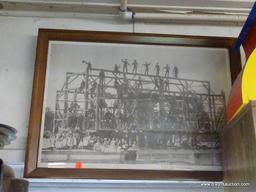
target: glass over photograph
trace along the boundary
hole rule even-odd
[[[226,100],[231,87],[228,50],[223,48],[210,48],[171,46],[108,43],[107,43],[50,41],[49,44],[43,110],[39,148],[38,167],[71,168],[79,161],[83,164],[84,168],[115,169],[171,170],[209,170],[218,171],[222,170],[221,154],[219,132],[225,124],[225,110]]]

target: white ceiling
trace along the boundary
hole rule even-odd
[[[176,15],[192,16],[213,17],[220,18],[221,22],[221,17],[234,16],[234,23],[240,25],[241,25],[246,18],[255,0],[128,0],[128,10],[138,13],[163,14]],[[59,16],[78,16],[92,14],[96,15],[118,16],[119,14],[120,0],[4,0],[0,0],[0,15],[19,15],[21,16],[25,15],[42,16]]]
[[[254,0],[128,0],[128,4],[135,6],[158,6],[193,6],[212,7],[217,7],[246,8],[250,8],[254,2]],[[1,0],[0,2],[27,3],[41,3],[72,4],[103,4],[116,5],[120,3],[120,0]]]

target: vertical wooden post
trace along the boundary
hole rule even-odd
[[[83,126],[84,129],[87,129],[89,126],[88,111],[89,95],[89,70],[87,66],[87,68],[85,78],[85,90],[84,94],[85,98],[84,115]]]
[[[100,120],[101,122],[100,113],[100,109],[99,105],[100,99],[100,88],[99,84],[97,84],[96,91],[96,118],[95,129],[98,130],[100,129],[100,123],[101,125]]]
[[[70,74],[66,73],[66,78],[64,90],[64,127],[67,128],[68,126],[68,90],[69,86],[68,88],[69,80],[69,75]]]

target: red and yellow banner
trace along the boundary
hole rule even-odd
[[[228,121],[234,118],[237,113],[251,100],[256,100],[256,3],[255,3],[241,32],[239,36],[237,41],[236,48],[239,49],[241,45],[243,46],[245,53],[247,61],[243,69],[238,76],[233,86],[229,97],[227,109],[227,117]]]

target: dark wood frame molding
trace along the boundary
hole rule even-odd
[[[41,178],[77,178],[100,179],[182,179],[212,181],[221,181],[223,173],[220,171],[164,171],[138,170],[99,169],[51,168],[41,168],[37,167],[38,150],[39,146],[40,130],[43,104],[44,90],[47,60],[48,42],[52,40],[59,41],[103,42],[108,43],[142,44],[147,45],[156,45],[198,47],[221,48],[228,49],[230,58],[230,64],[232,83],[241,70],[241,65],[240,52],[232,48],[236,40],[235,38],[220,37],[187,36],[151,34],[135,33],[105,32],[85,31],[67,30],[39,29],[34,77],[32,98],[29,125],[28,136],[26,151],[25,169],[24,174],[25,177]]]

